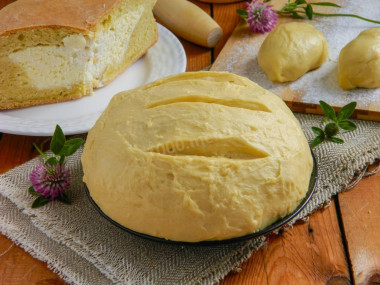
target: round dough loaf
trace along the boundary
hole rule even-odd
[[[271,81],[280,82],[294,81],[309,71],[320,67],[326,59],[328,55],[328,47],[327,42],[323,34],[310,24],[297,22],[290,22],[279,26],[267,36],[260,48],[258,55],[258,62],[263,71],[264,71]]]
[[[344,47],[340,52],[338,70],[338,82],[341,88],[346,90],[353,89],[357,87],[368,88],[376,88],[380,87],[380,28],[372,28],[362,32],[353,40]]]
[[[308,143],[296,118],[280,98],[247,79],[233,74],[213,72],[182,73],[181,75],[166,78],[136,89],[120,93],[115,96],[89,133],[82,157],[84,180],[88,187],[91,196],[105,214],[120,224],[137,232],[176,241],[195,242],[209,240],[221,240],[249,234],[261,229],[294,210],[307,192],[312,166],[312,158]]]

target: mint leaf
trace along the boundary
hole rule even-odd
[[[334,121],[338,120],[337,119],[336,115],[334,110],[330,105],[323,101],[319,101],[321,108],[325,116],[330,119]]]
[[[75,138],[65,142],[63,147],[59,153],[60,156],[69,156],[76,152],[80,146],[84,143],[84,140],[80,138]]]
[[[62,149],[66,141],[65,136],[62,130],[59,125],[56,125],[56,128],[51,141],[50,146],[50,150],[56,155],[58,155]]]
[[[347,120],[343,120],[338,123],[339,127],[345,130],[352,131],[356,129],[357,128],[355,124],[352,122]]]
[[[346,105],[338,112],[338,116],[336,116],[334,109],[330,105],[323,101],[320,101],[320,105],[322,110],[326,117],[322,119],[324,130],[320,128],[316,127],[312,127],[312,131],[318,136],[312,141],[312,148],[320,144],[326,139],[332,142],[342,144],[345,142],[341,139],[334,136],[339,133],[340,129],[351,131],[357,128],[355,124],[351,121],[347,120],[352,114],[356,106],[356,102],[353,102]]]
[[[324,138],[324,131],[321,129],[317,127],[312,127],[312,131],[319,136],[323,136]]]
[[[338,135],[339,129],[338,125],[334,122],[330,123],[329,123],[325,126],[324,130],[328,138],[335,136],[337,133]]]
[[[335,143],[343,144],[345,142],[341,139],[336,137],[333,137],[329,138],[329,140]]]
[[[321,136],[317,136],[312,142],[311,146],[314,147],[315,147],[324,141],[325,138]]]
[[[352,102],[348,104],[342,107],[342,108],[338,113],[337,120],[339,121],[347,119],[352,115],[356,107],[357,103],[356,102]]]
[[[304,0],[296,0],[295,3],[299,5],[303,4],[307,4],[308,3]]]
[[[50,200],[41,195],[41,196],[38,197],[33,203],[31,207],[34,208],[38,208],[48,203]]]
[[[312,20],[313,16],[313,9],[311,5],[309,4],[307,4],[305,10],[305,12],[309,20]]]

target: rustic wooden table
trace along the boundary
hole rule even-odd
[[[374,284],[380,284],[380,172],[370,177],[364,179],[350,191],[340,194],[332,199],[330,207],[312,214],[307,222],[296,224],[293,229],[270,241],[265,248],[255,253],[242,265],[239,273],[230,273],[220,284]],[[48,269],[46,264],[35,259],[0,233],[0,284],[12,284],[16,285],[35,284],[43,285],[52,284],[66,284],[58,276]],[[225,35],[215,49],[204,48],[181,40],[186,51],[188,62],[187,71],[194,71],[202,69],[211,64],[220,52],[239,20],[235,9],[244,7],[244,3],[226,4],[208,4],[193,1],[212,16],[220,25],[223,29]],[[32,145],[33,141],[41,145],[46,145],[50,138],[21,136],[0,133],[0,174],[38,155]],[[11,0],[0,0],[0,8],[13,1]]]

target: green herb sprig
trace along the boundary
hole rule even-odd
[[[50,143],[50,149],[54,155],[50,157],[46,154],[34,143],[33,144],[36,149],[44,159],[44,163],[40,163],[32,172],[30,178],[32,185],[28,190],[29,193],[37,197],[31,207],[33,208],[37,208],[42,206],[53,200],[57,200],[67,204],[72,204],[64,191],[69,187],[71,178],[70,174],[70,170],[65,168],[65,158],[75,153],[84,142],[83,138],[75,138],[67,140],[60,126],[57,124]]]
[[[324,129],[317,127],[312,127],[312,131],[318,136],[312,141],[312,147],[315,147],[321,143],[326,140],[336,143],[342,144],[344,141],[336,136],[341,129],[348,131],[352,131],[356,129],[356,125],[352,121],[348,120],[353,113],[355,109],[357,104],[356,102],[352,102],[342,107],[340,111],[336,114],[334,109],[330,105],[323,101],[319,101],[322,110],[325,116],[324,120],[323,118]]]
[[[65,136],[60,126],[56,125],[55,131],[52,137],[50,144],[50,149],[55,156],[49,157],[34,143],[33,144],[36,149],[45,160],[45,164],[56,165],[58,164],[63,165],[65,162],[65,158],[74,154],[83,143],[85,141],[81,138],[75,138],[68,140],[66,140]]]
[[[305,0],[296,0],[293,2],[289,0],[280,10],[276,10],[277,14],[279,15],[302,19],[305,18],[301,15],[306,15],[309,20],[312,20],[313,16],[338,17],[352,17],[356,18],[373,23],[380,24],[380,21],[370,19],[353,14],[335,13],[320,13],[314,11],[313,6],[328,6],[332,7],[341,8],[341,6],[331,2],[320,2],[310,3]],[[272,0],[265,0],[262,2],[269,2]]]

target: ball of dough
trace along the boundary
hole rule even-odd
[[[338,82],[341,88],[347,90],[358,87],[367,88],[376,88],[380,87],[380,28],[372,28],[362,32],[353,40],[344,47],[340,52],[338,70]]]
[[[89,133],[82,157],[84,180],[88,187],[91,196],[105,214],[120,224],[137,232],[176,241],[196,242],[207,240],[221,240],[253,233],[293,211],[306,194],[312,169],[312,159],[309,146],[296,118],[280,98],[247,79],[233,74],[213,72],[186,73],[160,80],[145,86],[116,95]]]
[[[280,82],[294,81],[309,71],[318,68],[326,59],[328,55],[328,47],[327,42],[323,34],[310,24],[294,22],[279,25],[278,27],[267,36],[260,48],[258,55],[258,62],[263,71],[264,71],[271,81]]]

